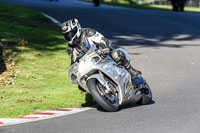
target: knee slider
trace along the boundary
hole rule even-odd
[[[124,52],[118,49],[114,49],[111,54],[112,57],[114,61],[118,63],[121,62],[121,66],[122,65],[125,67],[129,65],[130,63],[128,59],[126,57],[125,53],[122,53]]]

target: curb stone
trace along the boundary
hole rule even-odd
[[[93,107],[89,107],[81,108],[77,107],[67,108],[56,109],[50,110],[45,111],[30,115],[22,116],[24,117],[14,118],[0,118],[0,127],[3,126],[13,125],[23,123],[31,122],[41,120],[53,118],[61,116],[64,116],[77,113],[93,109],[95,108],[95,106]]]

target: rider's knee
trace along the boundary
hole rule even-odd
[[[121,48],[117,49],[112,50],[111,56],[116,63],[121,63],[121,65],[123,65],[125,67],[130,64],[130,58],[127,52]]]

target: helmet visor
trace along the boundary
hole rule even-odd
[[[64,33],[64,36],[65,38],[68,42],[71,41],[71,40],[76,34],[78,30],[76,26],[72,29],[72,30],[66,33]]]

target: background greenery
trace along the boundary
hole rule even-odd
[[[0,40],[4,48],[4,56],[6,60],[7,67],[7,71],[0,75],[1,82],[0,89],[0,118],[11,117],[18,117],[39,112],[43,110],[54,109],[59,108],[88,106],[95,103],[88,93],[83,93],[79,91],[76,85],[72,85],[69,80],[68,72],[70,61],[66,51],[66,46],[67,46],[59,28],[55,26],[52,22],[38,12],[31,9],[9,4],[0,3]]]
[[[144,9],[162,10],[170,10],[170,11],[172,10],[172,6],[170,5],[164,5],[148,4],[142,4],[140,5],[136,3],[140,0],[131,1],[133,0],[104,0],[103,3],[109,5],[119,6],[131,8]],[[185,10],[183,11],[190,12],[200,12],[200,8],[194,7],[185,7]],[[85,1],[92,2],[92,0],[83,0]],[[149,0],[142,0],[143,2],[147,2]]]

